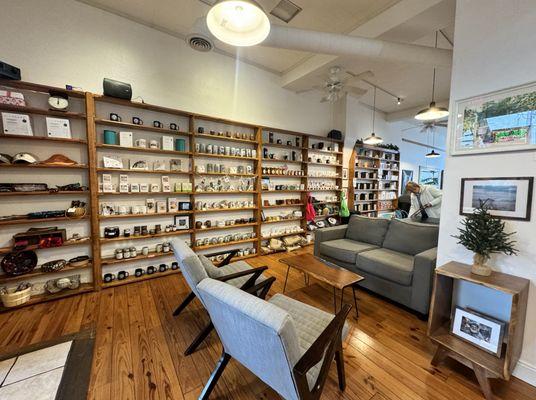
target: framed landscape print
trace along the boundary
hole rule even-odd
[[[434,168],[422,166],[419,166],[419,178],[418,183],[422,185],[426,185],[433,186],[439,189],[442,185],[441,179],[442,175],[441,170]]]
[[[481,201],[485,201],[489,209],[490,214],[505,219],[530,221],[531,215],[531,208],[534,177],[515,177],[513,178],[462,178],[461,186],[460,214],[468,215],[473,213],[475,208],[479,206]]]
[[[456,307],[454,313],[452,320],[451,332],[462,339],[498,357],[501,357],[503,340],[505,332],[506,323],[495,319],[486,315],[477,312],[471,309],[467,309]]]
[[[529,84],[495,92],[463,100],[456,101],[453,125],[454,131],[451,135],[450,151],[451,155],[465,155],[470,154],[509,151],[532,150],[536,149],[536,82]]]

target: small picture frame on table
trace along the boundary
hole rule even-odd
[[[502,346],[506,329],[506,323],[468,308],[455,307],[451,328],[451,333],[465,341],[474,345],[483,350],[500,358],[502,353]]]

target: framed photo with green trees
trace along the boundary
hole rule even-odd
[[[452,124],[454,130],[451,135],[450,154],[455,156],[472,154],[511,151],[536,150],[536,82],[462,100],[456,101]]]

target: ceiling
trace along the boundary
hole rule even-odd
[[[303,9],[288,25],[292,27],[328,32],[350,34],[398,42],[411,43],[434,46],[434,31],[441,29],[452,42],[456,0],[291,0]],[[218,50],[270,71],[281,76],[283,86],[291,90],[299,91],[320,83],[331,65],[339,65],[355,73],[371,70],[375,75],[374,83],[403,98],[403,105],[397,106],[393,98],[378,91],[377,106],[380,110],[389,113],[430,103],[432,72],[430,67],[413,64],[405,64],[359,58],[342,58],[295,51],[257,46],[239,49],[217,42]],[[182,38],[188,34],[196,19],[206,14],[210,6],[199,0],[77,0]],[[450,88],[450,69],[444,68],[437,73],[436,100],[448,99]],[[280,0],[258,0],[268,12],[275,7]],[[439,47],[452,48],[448,41],[440,36]],[[372,97],[370,92],[360,100],[367,104],[372,105]],[[271,23],[287,25],[280,20],[270,15]]]

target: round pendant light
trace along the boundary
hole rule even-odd
[[[437,107],[434,100],[435,92],[436,69],[434,66],[433,72],[433,76],[432,97],[431,102],[428,108],[421,110],[416,114],[414,118],[421,121],[430,121],[435,120],[446,117],[449,115],[448,109],[443,107]],[[435,44],[435,48],[437,48],[437,44],[438,34],[436,30]]]
[[[374,90],[373,111],[372,131],[371,135],[364,139],[363,142],[364,144],[373,145],[377,145],[383,143],[383,139],[375,134],[374,132],[375,122],[375,111],[376,91],[376,86],[374,86]]]
[[[432,149],[432,151],[426,154],[425,157],[428,158],[436,158],[440,157],[440,154],[434,151],[436,150]]]
[[[220,0],[209,11],[206,18],[208,28],[213,35],[222,42],[235,46],[252,46],[260,43],[265,40],[270,31],[270,22],[262,7],[253,0]]]

